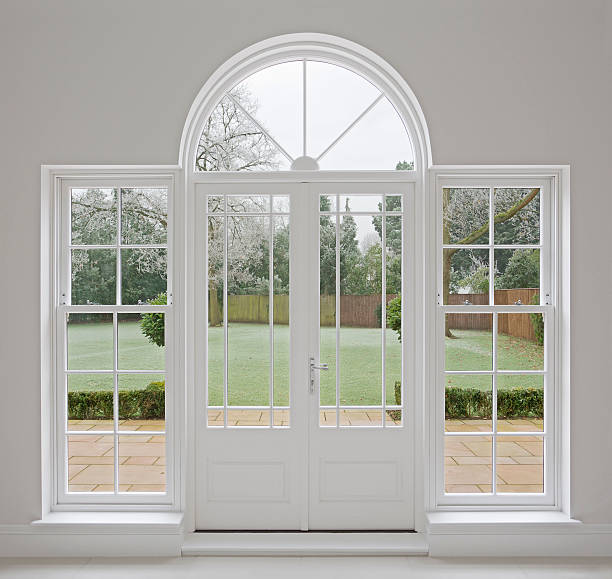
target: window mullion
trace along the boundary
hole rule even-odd
[[[113,314],[113,432],[114,454],[114,493],[117,494],[119,490],[119,451],[118,424],[119,410],[118,387],[118,315],[115,311]]]
[[[116,250],[116,305],[122,305],[122,278],[121,274],[122,268],[121,258],[122,224],[122,192],[121,188],[117,188],[117,227]]]

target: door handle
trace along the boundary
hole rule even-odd
[[[312,394],[315,390],[315,370],[323,371],[327,371],[329,369],[327,363],[320,363],[317,365],[315,361],[315,358],[311,356],[309,359],[309,367],[310,373],[309,388],[309,392]]]

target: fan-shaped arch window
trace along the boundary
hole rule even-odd
[[[303,59],[273,65],[253,73],[226,92],[204,123],[197,150],[195,165],[196,171],[263,171],[296,169],[359,170],[414,169],[413,148],[408,133],[400,116],[388,97],[369,81],[347,68],[324,62]]]

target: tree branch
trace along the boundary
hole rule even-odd
[[[494,224],[503,223],[513,217],[521,210],[531,202],[539,192],[539,188],[535,188],[530,191],[530,193],[509,209],[494,216]],[[468,235],[461,240],[457,242],[457,245],[467,245],[472,244],[476,241],[489,230],[489,220],[485,224]],[[446,255],[450,258],[460,247],[445,250]],[[449,230],[445,227],[445,234]],[[443,243],[449,243],[446,239]]]

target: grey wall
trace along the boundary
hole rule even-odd
[[[388,1],[352,0],[166,1],[0,0],[0,150],[2,202],[0,216],[2,322],[0,328],[0,523],[24,523],[40,516],[40,435],[39,260],[40,164],[45,163],[175,163],[185,116],[200,87],[216,67],[238,50],[267,37],[289,32],[314,31],[344,36],[375,51],[401,72],[419,98],[429,124],[434,163],[570,163],[572,168],[572,509],[575,516],[591,522],[612,522],[612,411],[610,290],[612,279],[610,252],[612,101],[611,48],[605,37],[612,32],[604,0],[540,0]]]

